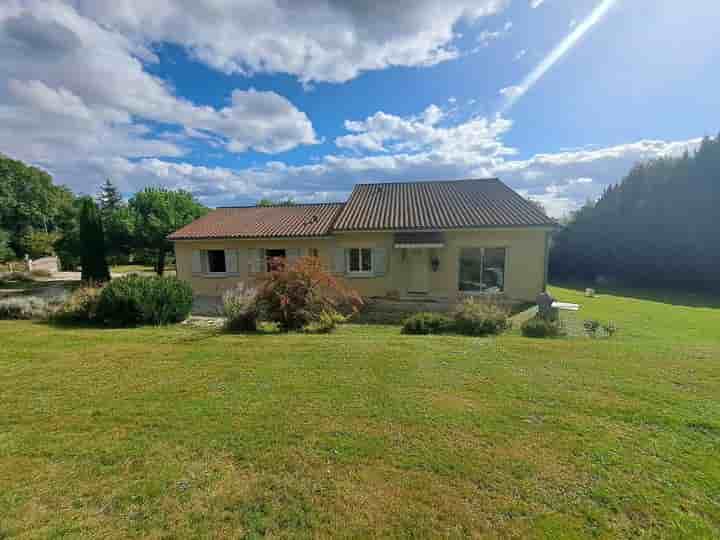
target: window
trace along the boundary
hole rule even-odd
[[[270,272],[274,270],[280,270],[284,264],[286,257],[286,249],[265,249],[266,268],[266,272]]]
[[[313,258],[318,258],[319,256],[319,252],[318,248],[309,248],[308,255]]]
[[[368,248],[352,248],[348,250],[348,273],[371,273],[373,268],[372,253],[372,249]]]
[[[207,250],[208,273],[226,273],[227,269],[226,265],[225,252],[224,250]]]
[[[506,248],[464,248],[460,250],[459,269],[459,290],[465,292],[476,292],[495,293],[504,291]]]

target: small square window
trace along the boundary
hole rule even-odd
[[[368,248],[352,248],[348,250],[348,273],[371,273],[373,269],[372,249]]]
[[[227,269],[226,265],[225,252],[224,250],[207,250],[208,272],[211,273],[226,273]]]

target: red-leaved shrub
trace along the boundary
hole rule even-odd
[[[362,303],[361,297],[324,269],[319,259],[312,257],[303,257],[291,264],[274,265],[273,268],[259,284],[257,292],[257,301],[261,319],[276,322],[285,330],[298,330],[313,322],[320,321],[322,313],[355,312]]]

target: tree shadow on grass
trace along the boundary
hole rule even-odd
[[[705,292],[674,289],[647,288],[624,285],[600,285],[573,283],[553,282],[551,286],[574,290],[583,295],[587,287],[594,288],[598,296],[608,295],[649,301],[676,306],[706,308],[720,309],[720,291],[709,291]]]

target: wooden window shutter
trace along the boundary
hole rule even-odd
[[[192,250],[192,274],[198,274],[202,273],[202,252],[199,250]]]
[[[226,249],[225,252],[226,269],[227,273],[231,274],[235,274],[239,273],[238,261],[238,257],[237,250],[233,249]]]
[[[387,249],[383,247],[378,248],[373,248],[373,267],[374,275],[379,276],[384,276],[386,273],[386,263],[387,265],[386,257]]]
[[[335,251],[333,261],[333,270],[335,273],[342,274],[346,273],[346,250],[343,248],[336,248]]]

